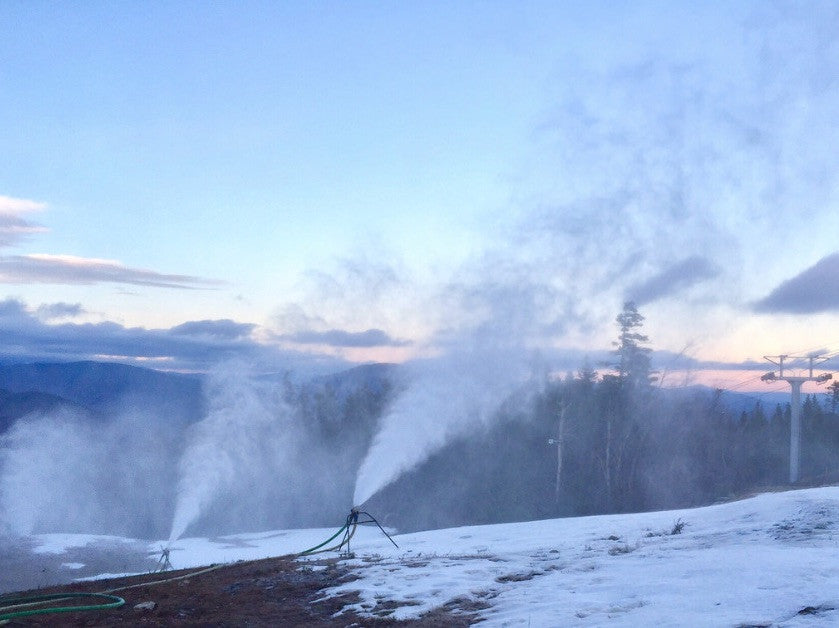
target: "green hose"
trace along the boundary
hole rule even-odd
[[[107,603],[78,606],[71,606],[53,607],[38,609],[22,610],[4,614],[0,614],[0,621],[8,620],[13,618],[40,614],[46,614],[66,612],[113,609],[124,605],[125,600],[118,596],[100,593],[61,593],[30,597],[5,599],[0,599],[0,610],[37,605],[49,601],[61,601],[69,599],[90,597],[103,598],[111,601]]]
[[[347,529],[348,523],[345,523],[334,535],[325,541],[300,553],[299,555],[304,555],[308,554],[313,553],[318,550],[332,541]]]

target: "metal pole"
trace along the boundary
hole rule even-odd
[[[800,464],[801,414],[800,393],[803,380],[790,378],[786,378],[792,388],[791,401],[790,449],[790,466],[789,473],[790,483],[793,484],[797,482],[799,478]]]
[[[564,431],[565,415],[566,411],[565,404],[562,404],[560,412],[557,435],[557,463],[555,487],[555,502],[558,506],[560,501],[562,462],[562,449],[564,437]]]
[[[561,489],[562,461],[562,448],[564,437],[564,427],[566,415],[566,408],[565,403],[561,404],[557,429],[557,437],[548,439],[548,444],[557,446],[557,462],[555,484],[555,505],[559,508]]]

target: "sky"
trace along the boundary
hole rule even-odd
[[[458,350],[463,341],[508,344],[539,352],[556,368],[571,369],[608,352],[616,335],[615,318],[626,299],[637,303],[660,368],[719,373],[748,368],[768,370],[762,356],[823,350],[839,355],[839,127],[839,7],[829,2],[238,2],[74,3],[7,0],[0,7],[0,358],[111,359],[175,370],[203,370],[231,357],[248,359],[267,369],[328,369],[366,361],[404,361]]]

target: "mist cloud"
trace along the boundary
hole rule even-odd
[[[765,297],[754,304],[754,310],[763,313],[778,313],[805,314],[839,310],[839,253],[834,253],[821,259],[817,263],[796,276],[781,283]]]
[[[616,311],[627,296],[647,305],[688,290],[705,304],[739,304],[769,292],[761,283],[781,274],[787,261],[783,256],[765,256],[766,249],[833,251],[839,226],[835,179],[839,158],[834,148],[839,138],[831,113],[839,104],[835,39],[829,34],[839,23],[839,11],[826,5],[810,12],[776,4],[759,9],[746,23],[724,24],[739,43],[725,48],[677,41],[664,53],[658,48],[639,46],[603,68],[569,59],[560,60],[554,102],[534,130],[534,154],[525,165],[514,198],[513,238],[498,251],[518,259],[523,270],[554,289],[572,327],[603,330],[612,322],[603,313],[605,303]],[[821,225],[817,233],[797,228],[803,206],[811,220]],[[719,61],[723,56],[729,65],[721,73]]]

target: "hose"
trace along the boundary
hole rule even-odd
[[[330,550],[326,549],[322,550],[319,549],[331,542],[347,528],[347,524],[344,524],[335,534],[325,541],[304,551],[300,552],[300,555],[304,555],[316,553],[320,550],[321,552]]]
[[[171,582],[179,580],[187,579],[213,571],[226,566],[228,564],[220,563],[195,571],[191,571],[185,574],[168,578],[149,582],[145,582],[114,588],[103,591],[102,593],[108,594],[127,590]]]
[[[313,547],[299,553],[298,556],[302,556],[327,552],[332,551],[340,551],[345,544],[349,553],[349,544],[357,529],[358,525],[368,523],[375,523],[384,535],[398,548],[398,546],[392,538],[372,515],[366,512],[353,508],[347,517],[344,525],[338,531],[325,541]],[[343,532],[344,538],[335,546],[323,548],[326,546]],[[359,521],[359,515],[366,515],[369,519],[363,521]]]
[[[0,612],[17,608],[36,606],[51,601],[61,601],[79,597],[99,597],[114,600],[110,603],[99,605],[56,607],[26,611],[17,611],[12,613],[0,615],[0,625],[13,618],[29,615],[78,611],[114,609],[121,606],[126,602],[123,598],[111,594],[121,591],[160,584],[190,578],[210,572],[225,566],[224,564],[216,564],[209,567],[174,577],[109,589],[98,593],[64,593],[22,598],[0,599]]]
[[[9,613],[0,614],[0,622],[19,617],[41,614],[81,611],[104,610],[117,608],[125,604],[125,599],[114,595],[99,593],[59,593],[32,597],[0,599],[0,611],[39,605],[48,602],[91,597],[110,600],[106,603],[77,606],[64,606],[24,610],[20,610]]]
[[[303,551],[297,555],[302,556],[339,550],[344,545],[349,543],[349,541],[355,533],[357,526],[357,521],[353,520],[350,515],[344,525],[329,538],[323,542],[315,546]],[[336,546],[323,548],[343,533],[345,533],[343,538]]]

